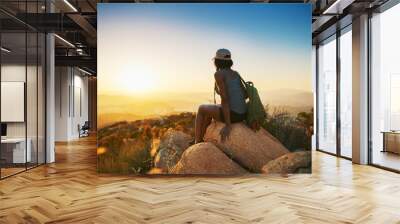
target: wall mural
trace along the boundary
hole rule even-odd
[[[313,122],[313,102],[311,66],[311,8],[309,4],[150,4],[98,4],[98,172],[105,173],[142,174],[172,174],[239,175],[251,173],[277,174],[296,173],[311,173],[311,156],[310,152]]]

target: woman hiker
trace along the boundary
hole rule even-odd
[[[246,103],[247,95],[239,73],[231,69],[233,63],[230,51],[226,49],[218,49],[215,56],[213,59],[216,70],[214,76],[215,80],[215,84],[214,88],[216,93],[221,97],[221,104],[204,104],[199,106],[195,122],[195,143],[202,142],[207,128],[213,119],[217,121],[224,122],[225,126],[221,129],[220,133],[222,141],[226,140],[229,136],[231,129],[231,124],[234,123],[241,122],[246,119],[247,106]]]

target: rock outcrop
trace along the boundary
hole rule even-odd
[[[152,174],[163,174],[167,173],[174,174],[237,175],[246,173],[249,171],[259,173],[271,174],[276,173],[282,174],[291,173],[306,173],[310,172],[311,162],[311,155],[309,151],[295,152],[291,153],[273,136],[263,129],[255,132],[242,123],[232,124],[232,129],[229,137],[226,141],[222,142],[220,136],[220,130],[224,127],[224,123],[212,123],[207,130],[204,139],[206,142],[193,145],[189,147],[192,137],[180,131],[170,129],[163,135],[161,139],[154,139],[152,145],[151,154],[154,160],[154,168],[147,173]]]
[[[295,152],[286,154],[278,158],[267,163],[262,169],[262,173],[269,174],[275,174],[304,173],[311,173],[311,152],[309,151],[298,151],[300,152]]]
[[[244,169],[234,162],[212,143],[205,142],[197,144],[190,147],[183,153],[181,159],[171,171],[170,173],[175,174],[203,174],[207,175],[211,174],[216,175],[235,175],[247,173]]]
[[[160,148],[159,149],[160,143],[160,139],[158,138],[154,138],[153,140],[152,138],[151,147],[150,153],[153,158],[156,156]]]
[[[271,161],[290,152],[284,147],[276,138],[262,128],[259,131],[255,132],[249,128],[243,123],[232,124],[232,129],[229,138],[223,142],[221,141],[220,130],[226,125],[219,122],[212,122],[207,129],[204,139],[207,142],[212,142],[227,155],[240,165],[250,171],[259,173],[264,165]]]
[[[158,168],[152,168],[151,170],[146,173],[149,174],[153,174],[151,175],[161,174],[165,174],[165,172],[162,172],[164,171]]]
[[[154,155],[154,167],[159,169],[166,173],[172,168],[174,167],[181,157],[182,153],[188,148],[192,140],[191,136],[188,135],[180,131],[172,130],[174,129],[169,129],[162,138],[161,138],[159,142],[153,140],[153,147],[151,150],[151,154]]]

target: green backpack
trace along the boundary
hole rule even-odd
[[[239,75],[240,78],[246,90],[247,95],[249,100],[248,99],[247,106],[247,111],[246,122],[248,126],[254,130],[259,130],[262,125],[265,121],[266,117],[266,113],[257,90],[254,86],[253,82],[249,81],[247,82]],[[214,103],[216,103],[215,96],[215,86],[214,91]]]
[[[249,81],[246,82],[242,77],[240,77],[243,84],[244,84],[247,94],[249,101],[248,99],[247,106],[247,114],[246,121],[248,126],[254,130],[259,130],[261,126],[265,121],[266,117],[266,114],[264,106],[261,101],[257,88],[254,86],[253,82]]]

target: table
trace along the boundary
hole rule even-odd
[[[6,139],[1,139],[1,154],[2,158],[1,159],[5,160],[5,163],[9,163],[18,164],[22,163],[31,162],[31,148],[32,142],[30,138],[24,139],[26,138],[4,138]],[[25,152],[25,148],[26,142],[28,143]]]
[[[398,154],[400,154],[400,131],[383,131],[383,151],[381,152],[390,152]]]

